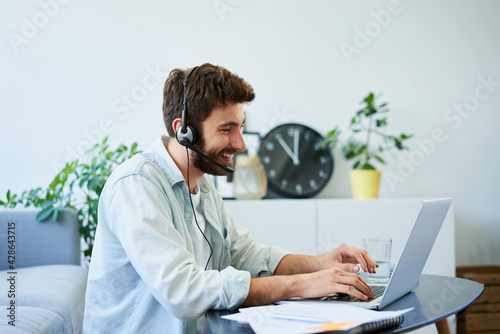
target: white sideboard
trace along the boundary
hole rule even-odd
[[[263,243],[279,246],[297,254],[304,254],[311,255],[324,253],[344,243],[362,248],[362,238],[370,236],[382,236],[391,237],[393,241],[392,254],[392,262],[395,263],[400,253],[423,199],[412,198],[410,199],[388,199],[366,200],[338,199],[310,199],[304,200],[280,199],[258,200],[225,200],[225,204],[237,223],[249,229],[257,240]],[[455,239],[453,206],[452,204],[424,269],[424,273],[438,275],[455,276]]]

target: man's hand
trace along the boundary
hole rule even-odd
[[[295,255],[290,254],[285,256],[281,261],[276,269],[275,274],[280,275],[291,275],[296,274],[311,273],[331,268],[336,268],[351,273],[357,273],[359,270],[358,263],[365,272],[374,273],[378,266],[375,262],[365,250],[343,244],[341,246],[325,254],[317,256]]]
[[[345,293],[362,300],[366,300],[369,298],[373,298],[373,293],[365,281],[358,275],[354,273],[344,271],[333,266],[332,268],[327,269],[313,273],[300,275],[297,276],[301,282],[299,286],[300,293],[299,297],[306,298],[312,298],[321,297],[336,293]]]
[[[341,245],[341,246],[325,254],[318,256],[318,260],[320,267],[325,269],[328,268],[335,267],[348,272],[353,272],[355,273],[359,271],[357,264],[359,263],[364,272],[375,273],[376,269],[378,265],[365,250],[354,247],[344,244]]]
[[[295,255],[290,254],[283,257],[277,267],[273,276],[252,278],[248,297],[241,306],[263,305],[294,297],[311,298],[321,297],[336,293],[345,293],[363,300],[374,297],[370,288],[357,273],[359,264],[364,271],[374,273],[378,266],[366,251],[349,245],[343,244],[337,248],[325,254],[317,256]]]
[[[259,305],[264,305],[294,297],[313,298],[321,297],[336,293],[345,293],[363,300],[373,297],[373,293],[367,284],[356,274],[333,267],[331,268],[306,274],[288,275],[277,275],[262,277],[252,278],[248,295],[246,299],[241,306],[245,307]]]

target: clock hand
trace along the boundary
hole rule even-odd
[[[283,139],[281,135],[277,136],[276,136],[278,141],[285,151],[289,156],[292,160],[295,165],[297,165],[297,159],[296,159],[294,154]]]
[[[300,164],[299,157],[299,141],[300,129],[298,128],[296,128],[294,132],[294,163],[295,165],[299,165]]]

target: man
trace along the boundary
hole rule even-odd
[[[231,172],[234,154],[245,149],[242,133],[245,117],[242,104],[252,101],[255,97],[252,87],[242,79],[223,68],[208,63],[191,70],[172,70],[165,84],[163,114],[169,137],[160,137],[148,151],[137,155],[117,168],[108,179],[101,196],[99,206],[99,221],[89,273],[84,322],[84,333],[155,333],[196,332],[196,319],[211,309],[225,309],[266,304],[293,297],[318,297],[338,292],[345,293],[364,299],[372,297],[372,291],[357,274],[359,263],[364,271],[374,272],[376,264],[365,251],[344,245],[324,255],[310,256],[293,255],[279,248],[260,244],[251,238],[248,231],[234,223],[223,202],[206,174],[223,175]]]

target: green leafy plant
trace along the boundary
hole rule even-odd
[[[374,170],[373,162],[374,160],[385,165],[386,161],[381,157],[384,152],[395,149],[400,150],[408,149],[403,143],[414,135],[402,133],[398,136],[388,135],[381,130],[388,125],[386,114],[390,111],[387,107],[387,103],[376,104],[375,95],[371,92],[362,100],[363,108],[356,112],[349,125],[349,129],[352,133],[347,142],[341,142],[339,138],[341,132],[337,127],[327,133],[323,142],[328,145],[333,149],[339,144],[341,144],[342,153],[347,160],[354,160],[352,168],[357,169]],[[381,139],[381,144],[373,144],[373,140],[376,135]]]
[[[15,194],[8,190],[6,196],[6,201],[0,200],[0,207],[13,208],[17,206],[42,208],[37,215],[37,220],[42,221],[51,220],[56,221],[60,211],[67,208],[76,210],[80,226],[80,233],[87,246],[83,253],[89,260],[91,256],[95,233],[98,221],[97,217],[98,202],[105,183],[112,171],[120,164],[134,155],[140,152],[137,148],[137,143],[133,143],[130,147],[121,144],[114,150],[109,149],[108,142],[107,136],[102,142],[98,143],[84,154],[82,161],[78,160],[67,162],[63,169],[58,173],[46,189],[38,188],[24,191],[19,195]]]

